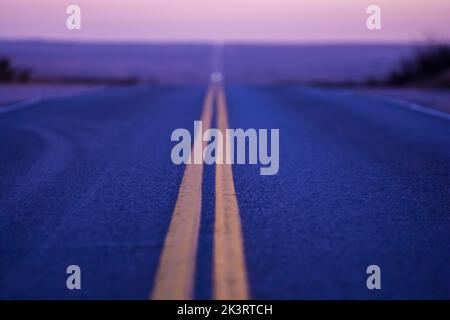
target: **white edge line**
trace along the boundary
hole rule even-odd
[[[43,101],[43,97],[35,97],[33,98],[27,99],[17,102],[11,104],[7,104],[2,106],[0,106],[0,114],[2,114],[14,111],[25,108]]]
[[[46,101],[55,101],[67,98],[79,96],[97,91],[104,90],[108,88],[108,86],[101,86],[97,88],[90,88],[76,92],[64,93],[56,94],[45,97],[39,96],[12,103],[8,103],[4,105],[0,105],[0,114],[11,112],[25,108],[29,107],[35,104]]]
[[[407,101],[402,99],[392,97],[384,95],[380,93],[363,92],[363,94],[367,94],[381,99],[392,103],[404,108],[415,111],[419,113],[425,114],[450,121],[450,113],[445,112],[441,111],[412,102]]]

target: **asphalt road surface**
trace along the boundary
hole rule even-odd
[[[450,120],[414,111],[389,100],[343,89],[324,89],[296,86],[229,86],[225,87],[143,86],[104,89],[72,97],[50,99],[0,113],[0,298],[138,298],[239,298],[273,299],[348,298],[380,299],[405,298],[450,298]],[[170,141],[171,132],[179,127],[193,131],[193,121],[204,119],[212,127],[280,129],[280,167],[277,175],[262,176],[258,165],[173,165],[170,156],[174,142]],[[66,267],[77,264],[81,269],[81,290],[68,290]],[[381,290],[368,290],[366,267],[377,264],[381,269]]]

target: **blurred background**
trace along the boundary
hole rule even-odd
[[[0,106],[34,98],[79,92],[108,85],[159,84],[207,84],[212,71],[219,65],[227,83],[266,84],[305,84],[355,87],[409,100],[450,111],[448,89],[450,85],[450,51],[448,46],[450,37],[449,0],[410,1],[404,0],[379,0],[374,3],[363,0],[332,1],[266,0],[224,1],[192,0],[188,2],[180,0],[121,0],[109,1],[1,0],[0,8]],[[76,3],[81,9],[81,30],[69,30],[66,26],[66,7]],[[368,30],[366,9],[371,3],[381,7],[381,30]]]
[[[172,263],[166,276],[180,283],[172,292],[196,291],[185,296],[209,300],[222,280],[245,287],[246,262],[251,297],[258,299],[350,299],[450,299],[450,217],[450,116],[428,108],[450,112],[450,0],[4,0],[0,0],[0,298],[76,298],[147,299],[154,288],[171,220],[180,199],[202,205],[182,216],[176,243]],[[190,171],[169,161],[175,141],[169,139],[176,128],[193,129],[193,121],[209,106],[213,111],[212,127],[220,125],[218,107],[222,105],[231,128],[279,129],[280,171],[275,176],[262,176],[257,165],[236,165],[219,184],[214,165]],[[241,257],[237,251],[213,244],[223,228],[231,247],[243,247],[245,261],[237,268],[221,265],[222,256]],[[367,266],[375,264],[383,269],[383,291],[367,290]],[[83,268],[83,290],[67,290],[67,266],[75,264]],[[213,100],[204,98],[212,76],[223,79],[228,104],[211,90]],[[238,206],[235,222],[216,227],[216,213],[233,207],[235,198]],[[81,30],[71,30],[66,26],[69,5],[78,5],[81,10]],[[368,30],[368,6],[377,5],[381,10],[381,30]],[[243,246],[240,239],[241,218]]]

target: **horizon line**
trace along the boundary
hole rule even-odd
[[[6,37],[0,36],[0,42],[29,42],[52,43],[103,44],[128,44],[132,45],[136,44],[140,45],[151,44],[166,44],[170,45],[183,44],[210,45],[212,44],[233,45],[235,44],[240,45],[421,45],[444,44],[450,44],[450,39],[421,39],[423,40],[413,39],[397,40],[393,39],[375,40],[365,40],[361,39],[347,40],[338,40],[334,39],[326,40],[273,40],[269,39],[265,40],[260,39],[248,40],[237,39],[233,40],[195,39],[107,39],[76,39],[41,37],[29,36],[31,37]]]

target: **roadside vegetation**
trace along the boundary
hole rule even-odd
[[[419,51],[413,59],[404,61],[401,65],[399,69],[390,74],[387,80],[388,85],[397,86],[412,84],[428,86],[450,87],[450,46],[442,45],[437,45]]]
[[[0,83],[22,83],[29,82],[30,78],[30,70],[26,69],[20,69],[12,67],[10,60],[6,58],[0,57]]]
[[[24,84],[24,83],[31,84],[38,84],[79,85],[131,85],[139,83],[140,79],[133,77],[114,78],[100,77],[81,77],[77,76],[55,77],[31,77],[31,71],[30,69],[14,67],[9,58],[0,57],[0,83],[17,84],[17,83]]]
[[[371,79],[366,80],[365,85],[370,86],[383,86],[394,87],[411,86],[437,88],[446,88],[450,89],[450,45],[432,45],[419,49],[413,57],[402,61],[399,67],[389,74],[386,78],[381,80]]]

